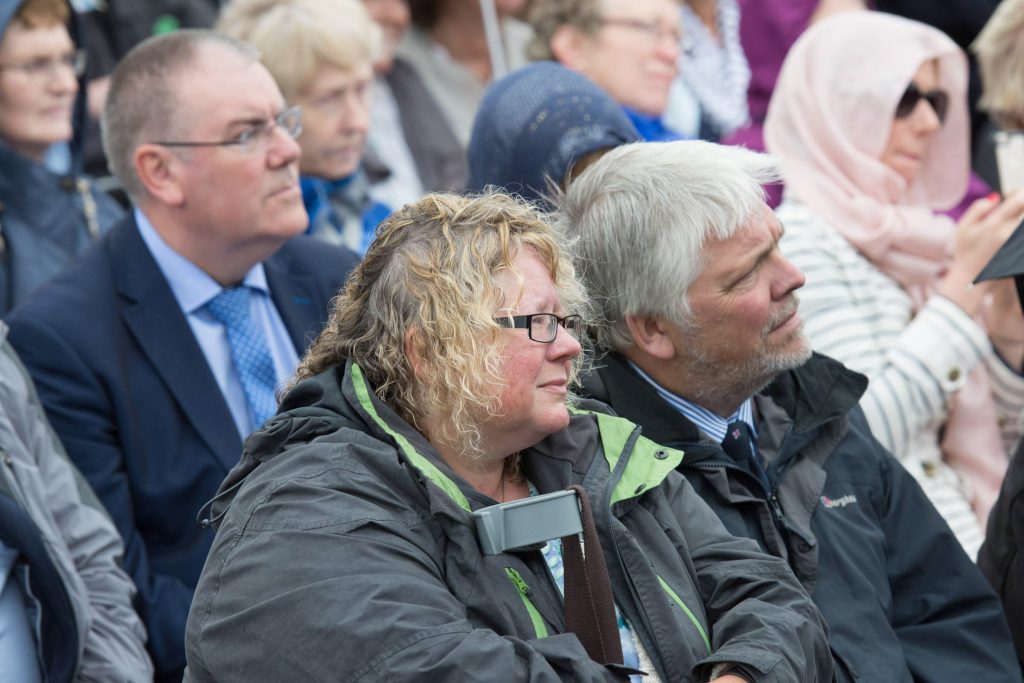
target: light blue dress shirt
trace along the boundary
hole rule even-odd
[[[240,435],[243,439],[261,425],[252,424],[246,397],[232,360],[226,329],[203,307],[224,288],[199,267],[174,250],[163,240],[143,213],[137,207],[133,213],[142,238],[159,267],[188,322],[226,401]],[[279,389],[287,382],[296,369],[299,359],[287,329],[273,303],[262,264],[257,264],[246,275],[242,284],[253,289],[250,313],[255,324],[264,332],[274,364],[276,382]]]
[[[14,565],[18,557],[18,552],[5,546],[0,541],[0,683],[37,683],[42,680],[35,639],[32,633],[25,607],[24,597],[16,579],[12,574]]]

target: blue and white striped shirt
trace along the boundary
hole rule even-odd
[[[753,415],[753,403],[752,398],[746,399],[730,417],[724,418],[711,411],[688,400],[666,389],[631,361],[626,361],[638,376],[651,385],[661,398],[695,424],[700,431],[716,443],[722,443],[727,433],[727,426],[731,423],[739,420],[747,424],[751,431],[751,436],[756,444],[758,434],[757,427]]]

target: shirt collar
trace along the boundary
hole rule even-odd
[[[713,412],[666,389],[631,361],[626,359],[628,364],[638,376],[650,385],[662,399],[696,425],[701,432],[717,443],[721,443],[726,435],[728,425],[736,421],[743,421],[751,430],[752,437],[757,438],[757,429],[753,414],[753,403],[752,398],[746,399],[730,417],[724,418]]]
[[[208,274],[167,244],[159,234],[139,207],[133,209],[135,220],[142,238],[168,283],[182,311],[187,315],[194,313],[224,289],[221,285]],[[266,294],[270,293],[262,263],[258,263],[250,269],[243,280],[243,285]]]

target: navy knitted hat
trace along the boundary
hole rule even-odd
[[[619,105],[586,77],[553,62],[537,62],[510,74],[492,84],[483,98],[475,120],[468,152],[469,177],[466,190],[479,191],[491,184],[531,200],[544,201],[548,188],[548,178],[558,185],[575,161],[598,149],[615,147],[640,140],[638,133]]]

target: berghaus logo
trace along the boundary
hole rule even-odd
[[[826,508],[840,508],[857,502],[856,496],[852,494],[848,494],[838,498],[834,499],[824,496],[821,497],[822,505]]]

